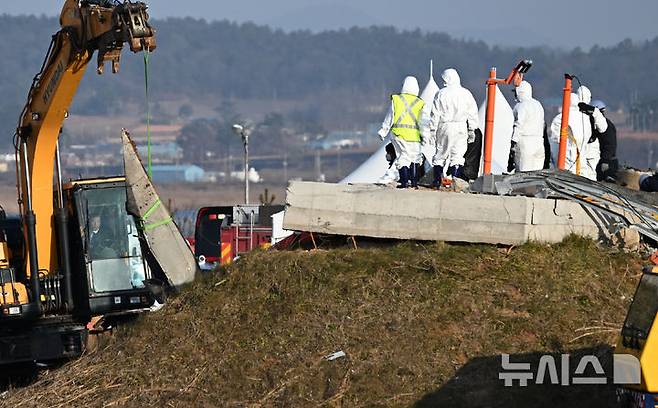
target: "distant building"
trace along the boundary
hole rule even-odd
[[[365,132],[359,131],[333,131],[326,136],[309,143],[309,147],[316,150],[348,149],[361,147],[363,144]]]
[[[177,124],[170,125],[150,124],[151,139],[155,142],[175,141],[179,135],[183,125]],[[147,128],[145,123],[140,126],[132,129],[131,134],[133,140],[137,143],[146,143],[147,139]]]
[[[204,181],[211,182],[211,183],[216,182],[219,180],[229,181],[234,180],[244,181],[244,170],[240,170],[236,171],[232,171],[228,173],[220,171],[205,171]],[[248,176],[250,183],[262,183],[263,179],[260,175],[255,169],[256,168],[251,167],[248,173]]]
[[[165,143],[153,143],[151,146],[151,151],[152,161],[155,163],[174,163],[180,161],[183,156],[183,149],[175,142],[167,142]],[[148,157],[148,145],[138,145],[138,152],[143,159]]]
[[[122,160],[121,145],[113,143],[104,143],[100,142],[95,144],[74,144],[64,147],[61,151],[61,156],[64,168],[77,167],[81,168],[88,167],[117,166],[123,164]]]
[[[154,165],[152,168],[152,178],[155,183],[167,184],[168,183],[190,183],[203,181],[205,177],[205,171],[201,168],[195,165]]]

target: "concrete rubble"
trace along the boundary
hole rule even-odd
[[[401,190],[380,185],[366,184],[351,185],[294,181],[288,185],[284,228],[291,230],[340,235],[385,238],[499,244],[513,245],[533,241],[547,243],[558,243],[571,234],[623,243],[627,247],[636,247],[639,243],[639,233],[611,221],[608,216],[573,201],[555,198],[543,198],[440,192],[426,189],[414,190]]]

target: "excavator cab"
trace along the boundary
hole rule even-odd
[[[73,281],[83,285],[75,291],[82,299],[75,299],[76,314],[96,315],[121,312],[125,313],[150,307],[155,301],[146,283],[152,279],[151,272],[143,254],[135,217],[126,211],[127,194],[123,177],[109,179],[97,179],[76,181],[66,184],[65,189],[69,203],[70,219],[69,232],[72,244],[72,254],[78,254],[72,265]]]
[[[72,292],[72,302],[68,304],[64,274],[60,273],[46,275],[41,274],[39,288],[39,301],[35,302],[32,289],[20,269],[9,263],[5,253],[15,251],[14,261],[21,259],[17,256],[22,250],[14,241],[22,241],[22,233],[7,234],[10,219],[1,223],[7,239],[0,242],[0,258],[0,285],[2,292],[0,299],[0,364],[15,363],[27,361],[47,361],[78,357],[84,349],[87,334],[86,325],[92,317],[102,315],[106,322],[122,319],[153,306],[156,298],[153,292],[152,274],[144,255],[135,217],[127,212],[127,196],[124,177],[71,181],[64,186],[64,208],[67,214],[66,230],[69,245]],[[39,317],[35,317],[35,309],[40,310]],[[20,222],[14,222],[15,227],[20,228]]]

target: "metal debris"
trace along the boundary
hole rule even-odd
[[[598,213],[610,217],[609,226],[613,229],[630,228],[649,238],[658,241],[658,208],[633,196],[625,194],[602,183],[594,181],[563,171],[544,170],[542,171],[518,173],[505,176],[483,176],[471,185],[471,192],[491,193],[501,195],[519,195],[543,198],[562,197],[579,203]]]
[[[332,361],[336,360],[340,358],[346,357],[346,353],[344,351],[340,350],[340,351],[335,352],[327,355],[322,358],[328,361]]]

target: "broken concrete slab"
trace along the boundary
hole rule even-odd
[[[171,286],[178,288],[193,281],[195,277],[198,267],[192,251],[173,221],[169,212],[162,202],[153,185],[147,175],[136,148],[127,131],[123,129],[122,136],[124,165],[126,178],[128,202],[128,211],[139,218],[142,232],[145,237],[148,248]]]
[[[429,190],[402,190],[376,185],[348,185],[292,181],[288,187],[284,220],[284,229],[341,235],[386,238],[502,244],[519,244],[530,241],[550,243],[559,242],[568,235],[575,234],[596,239],[609,239],[617,234],[621,240],[632,242],[639,240],[635,231],[624,231],[621,235],[618,226],[612,226],[606,217],[571,201],[558,199],[549,199],[441,192]]]

